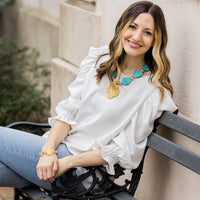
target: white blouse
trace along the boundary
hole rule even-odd
[[[105,166],[108,173],[114,174],[114,164],[119,163],[123,168],[130,169],[136,168],[139,164],[142,158],[147,141],[147,137],[151,133],[154,124],[154,120],[158,118],[164,110],[174,112],[177,108],[172,99],[169,91],[165,90],[165,95],[161,104],[160,101],[160,90],[149,81],[149,76],[139,78],[132,81],[130,85],[126,86],[119,86],[119,95],[112,99],[108,99],[106,95],[106,89],[109,84],[108,78],[105,74],[99,84],[96,84],[96,70],[99,66],[99,64],[109,59],[109,55],[103,56],[96,65],[96,61],[100,54],[104,54],[109,52],[108,46],[98,48],[90,48],[88,56],[82,61],[78,75],[74,82],[69,86],[70,96],[68,99],[62,101],[57,105],[56,110],[57,116],[49,119],[49,124],[52,126],[56,119],[58,119],[71,124],[71,130],[68,136],[64,139],[63,143],[65,143],[72,154],[77,154],[101,148],[102,152],[102,158],[109,163]],[[120,77],[123,78],[123,73]]]

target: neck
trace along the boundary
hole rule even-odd
[[[134,57],[126,55],[120,67],[121,68],[121,72],[124,74],[131,74],[138,70],[140,70],[145,63],[144,58],[145,57]]]

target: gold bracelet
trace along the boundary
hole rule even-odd
[[[39,157],[44,156],[42,155],[52,156],[54,154],[58,155],[58,151],[55,150],[51,148],[47,148],[46,150],[39,153]]]

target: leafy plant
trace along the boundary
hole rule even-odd
[[[8,4],[12,2],[12,0],[1,0],[0,3],[0,10],[7,6]]]
[[[40,122],[44,121],[49,114],[49,110],[50,100],[49,96],[50,80],[50,72],[47,65],[42,64],[38,64],[39,53],[35,49],[28,47],[21,47],[14,41],[8,41],[0,38],[0,125],[6,125],[13,122],[18,121],[31,121]]]

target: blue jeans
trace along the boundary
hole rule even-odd
[[[35,135],[25,132],[17,130],[4,127],[0,127],[0,187],[17,187],[17,188],[30,186],[34,184],[49,190],[51,190],[51,184],[46,183],[42,181],[37,177],[36,166],[39,160],[38,154],[41,150],[44,144],[46,139],[40,136]],[[65,144],[60,144],[57,149],[58,153],[58,159],[66,156],[72,155],[68,150]],[[83,192],[84,188],[81,183],[76,193]]]

